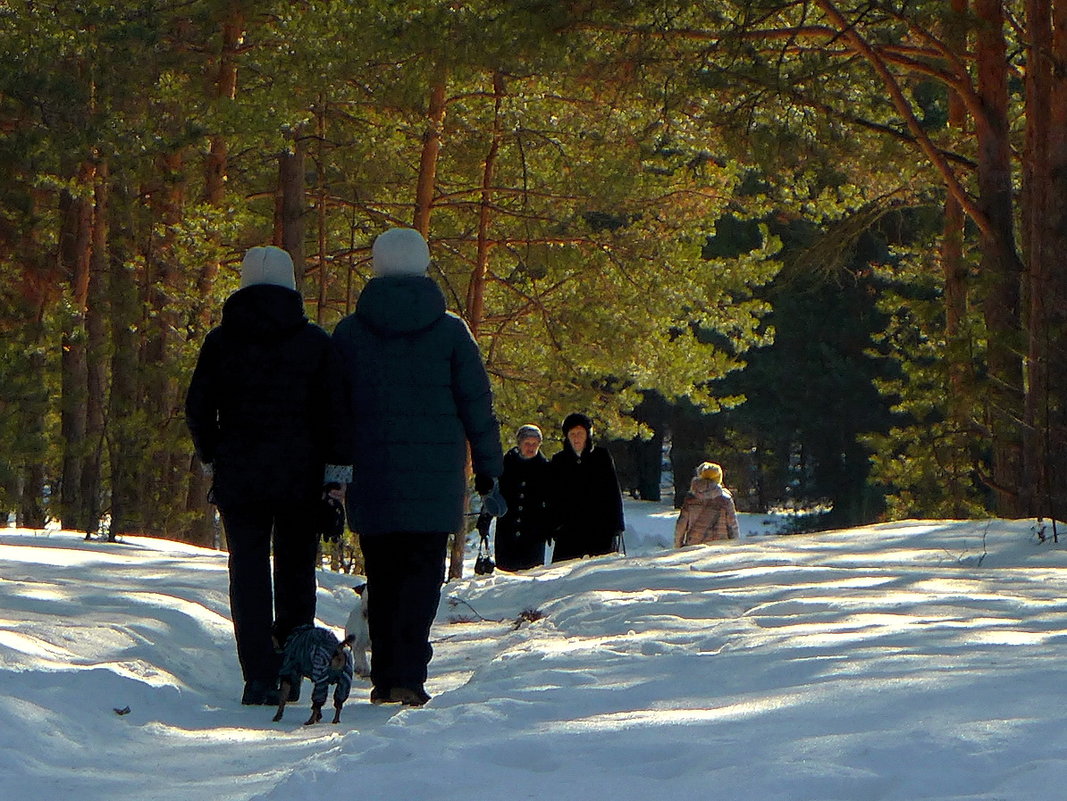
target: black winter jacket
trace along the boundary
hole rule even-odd
[[[205,337],[186,397],[186,418],[199,459],[214,468],[213,498],[220,507],[269,501],[306,503],[321,496],[325,465],[350,465],[344,385],[339,356],[327,333],[306,319],[302,298],[296,291],[273,285],[253,285],[233,293],[224,304],[222,322]]]
[[[386,276],[370,279],[360,295],[355,312],[340,322],[333,333],[346,365],[353,425],[353,480],[349,487],[346,504],[350,528],[363,536],[399,532],[457,532],[463,528],[467,442],[475,472],[498,478],[502,469],[502,452],[489,382],[477,343],[462,318],[446,310],[444,295],[428,276]]]
[[[507,503],[508,512],[498,519],[495,532],[495,551],[496,563],[499,568],[510,571],[527,569],[544,563],[544,544],[551,535],[551,521],[549,517],[549,504],[551,485],[549,462],[540,451],[532,459],[523,459],[515,447],[504,455],[504,468],[499,484],[500,491]]]
[[[591,437],[581,455],[575,453],[569,442],[565,441],[563,450],[553,456],[550,463],[553,483],[553,500],[552,513],[556,528],[553,561],[561,561],[588,555],[598,555],[613,552],[613,538],[625,529],[621,494],[612,457],[606,449],[594,445]]]

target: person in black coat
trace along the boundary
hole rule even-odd
[[[553,554],[553,562],[611,553],[619,549],[625,525],[621,493],[612,457],[605,448],[594,445],[591,420],[583,414],[571,413],[563,422],[564,447],[550,461],[553,488],[552,507],[555,544]]]
[[[424,686],[432,653],[428,635],[439,605],[449,535],[463,530],[468,444],[478,493],[490,493],[503,468],[498,421],[493,414],[491,389],[479,348],[464,320],[447,310],[444,295],[427,273],[430,261],[427,241],[414,229],[394,228],[378,236],[372,247],[374,277],[363,288],[354,312],[339,323],[333,334],[344,360],[351,401],[353,482],[348,489],[346,508],[350,528],[359,535],[366,570],[371,648],[371,702],[420,706],[430,700]]]
[[[252,247],[242,263],[241,288],[225,301],[221,324],[206,335],[186,397],[186,419],[200,461],[213,477],[212,497],[224,524],[229,551],[230,603],[239,660],[245,681],[242,704],[277,704],[278,656],[271,635],[282,641],[293,627],[314,623],[316,603],[315,565],[318,537],[313,522],[327,486],[339,488],[351,478],[344,385],[339,356],[328,334],[306,319],[302,296],[295,289],[293,263],[288,253],[276,247]]]
[[[551,532],[548,508],[551,486],[549,462],[540,451],[542,436],[540,429],[533,425],[524,425],[517,430],[517,445],[504,455],[504,469],[498,486],[507,504],[507,512],[497,520],[494,547],[496,567],[512,572],[544,565],[544,549]]]

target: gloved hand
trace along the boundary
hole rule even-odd
[[[477,493],[483,496],[487,494],[493,489],[494,483],[493,477],[483,473],[479,473],[475,475],[474,482],[474,486]]]
[[[492,519],[492,515],[484,511],[477,517],[476,528],[483,539],[488,538],[490,530],[490,526]]]

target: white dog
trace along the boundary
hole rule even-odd
[[[368,598],[367,585],[364,583],[353,588],[358,597],[345,625],[346,636],[354,638],[351,647],[354,660],[354,668],[356,675],[365,678],[370,676],[370,664],[368,652],[371,646],[368,619]]]

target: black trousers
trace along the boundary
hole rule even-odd
[[[314,503],[280,502],[231,505],[219,509],[224,524],[229,548],[230,605],[239,660],[245,680],[276,681],[281,656],[275,653],[271,635],[275,620],[280,631],[286,632],[298,625],[314,622],[317,586],[315,572],[318,541],[312,530]],[[272,544],[274,558],[271,564]]]
[[[431,626],[437,613],[444,576],[448,533],[399,532],[359,538],[367,569],[368,621],[371,640],[371,680],[377,691],[384,692],[400,687],[416,690],[423,689],[433,651],[429,641]]]

